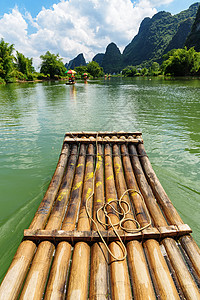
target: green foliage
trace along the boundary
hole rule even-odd
[[[181,13],[176,15],[172,15],[166,12],[160,12],[156,14],[151,18],[145,18],[142,22],[138,33],[131,42],[130,44],[125,47],[123,54],[123,63],[124,67],[128,65],[132,65],[134,66],[141,65],[144,67],[149,67],[152,63],[156,61],[160,63],[165,50],[174,37],[178,31],[182,22],[189,18],[191,18],[193,22],[198,8],[198,3],[196,3],[188,9]],[[191,20],[185,23],[184,32],[181,30],[181,35],[176,36],[176,39],[181,39],[178,41],[173,40],[173,45],[171,45],[169,50],[172,49],[171,47],[176,44],[180,49],[180,45],[184,45],[186,37],[185,36],[185,32],[189,32],[187,30],[191,28]]]
[[[93,61],[91,62],[90,62],[85,66],[80,66],[75,68],[76,73],[77,71],[76,77],[77,79],[81,79],[82,78],[82,74],[84,73],[88,73],[90,76],[90,78],[95,77],[99,77],[103,76],[103,68],[99,66],[99,64],[97,62]]]
[[[102,66],[105,73],[109,73],[113,74],[114,73],[119,73],[122,69],[122,55],[119,49],[116,45],[115,43],[110,43],[107,47],[104,55],[102,61]]]
[[[184,49],[179,49],[173,50],[164,55],[164,61],[162,65],[162,68],[164,72],[164,74],[170,74],[175,76],[179,76],[196,75],[200,68],[200,53],[195,51],[194,48],[190,48],[188,51],[186,46]]]
[[[195,21],[194,21],[191,32],[190,33],[188,36],[186,41],[185,44],[188,48],[193,47],[194,47],[196,51],[200,51],[200,32],[199,28],[200,24],[200,5],[197,13]]]
[[[27,80],[27,76],[21,72],[16,69],[14,69],[11,73],[12,78],[16,78],[21,81],[26,81]]]
[[[148,69],[147,68],[143,68],[143,70],[142,68],[140,72],[142,76],[147,76],[148,74]]]
[[[133,77],[137,75],[138,73],[136,67],[130,66],[128,66],[122,70],[122,75],[124,75],[126,77]]]
[[[5,84],[6,83],[5,80],[0,77],[0,84]]]
[[[65,74],[66,69],[62,60],[59,56],[59,54],[51,54],[48,50],[45,55],[41,55],[40,57],[42,61],[40,72],[45,74],[45,75],[49,74],[51,79],[55,77],[55,75],[64,76]]]
[[[2,38],[0,44],[0,83],[10,83],[18,81],[33,81],[39,79],[47,80],[51,78],[58,79],[65,76],[66,69],[58,54],[56,55],[52,54],[48,51],[45,55],[41,55],[42,63],[41,69],[41,73],[36,73],[32,64],[32,58],[27,58],[20,52],[16,51],[16,57],[13,56],[14,46],[7,43],[6,44]]]
[[[1,39],[0,44],[0,77],[3,79],[7,82],[9,82],[11,79],[11,72],[12,72],[14,68],[13,63],[13,58],[14,58],[12,54],[14,50],[14,44],[10,45],[7,43],[5,43],[3,39]]]
[[[141,66],[133,67],[135,66],[128,66],[124,69],[122,71],[122,75],[126,77],[143,76],[157,76],[161,74],[162,73],[162,69],[161,69],[159,64],[157,62],[153,62],[149,69],[145,68],[141,68]]]
[[[16,55],[15,61],[16,63],[15,65],[17,70],[22,73],[28,77],[31,77],[31,74],[35,71],[33,66],[32,65],[32,58],[29,58],[31,59],[25,57],[21,52],[20,54],[17,50]]]
[[[75,70],[76,71],[78,75],[82,75],[82,73],[86,73],[87,71],[87,66],[78,66],[80,67],[76,67]]]
[[[94,77],[99,77],[103,76],[103,68],[99,66],[99,64],[97,62],[93,61],[91,63],[90,61],[87,65],[87,69],[86,73],[87,72]]]
[[[148,71],[148,75],[153,76],[157,76],[161,73],[160,66],[157,62],[153,62],[151,66]]]

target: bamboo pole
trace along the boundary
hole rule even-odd
[[[63,299],[65,298],[66,288],[67,273],[69,266],[69,262],[71,255],[71,244],[67,242],[60,242],[57,247],[56,252],[51,271],[45,295],[45,300]],[[70,199],[69,203],[62,226],[62,230],[75,230],[76,222],[80,205],[80,201],[82,192],[82,185],[84,173],[85,165],[85,157],[82,150],[81,150],[77,166],[76,167],[76,172],[73,185]]]
[[[77,299],[87,299],[88,293],[89,270],[90,254],[90,247],[87,243],[83,242],[79,242],[75,244],[72,260],[71,268],[67,293],[67,299],[72,300]],[[86,202],[88,198],[91,194],[93,189],[94,163],[94,146],[91,144],[89,144],[88,149],[86,164],[82,197],[79,215],[77,230],[90,230],[91,226],[91,222],[87,215],[86,208]],[[92,210],[92,199],[89,200],[88,207],[91,216]]]
[[[47,300],[61,299],[65,299],[66,288],[67,272],[69,268],[69,263],[71,255],[71,244],[66,242],[60,242],[57,247],[51,270],[48,281],[44,299]]]
[[[143,144],[138,144],[138,153],[140,157],[141,163],[144,169],[147,179],[160,206],[161,206],[164,213],[169,223],[177,225],[184,224],[184,223],[175,208],[170,200],[167,195],[159,181],[153,169],[145,151],[144,146]]]
[[[132,167],[130,163],[129,153],[127,147],[123,144],[121,148],[122,151],[124,167],[126,167],[126,173],[125,171],[126,181],[129,188],[133,187],[135,189],[139,188],[139,190],[142,194],[145,200],[145,203],[150,213],[153,220],[153,224],[157,226],[167,226],[167,223],[156,201],[152,191],[149,185],[143,172],[137,152],[136,147],[132,146],[129,147],[130,151],[131,159],[134,169],[134,174],[136,175],[133,175],[133,171]]]
[[[109,294],[108,279],[108,255],[107,250],[102,242],[94,243],[91,247],[91,262],[90,279],[90,283],[89,300],[100,300],[107,299]],[[93,214],[93,218],[97,223],[96,213],[99,208],[105,203],[104,196],[104,184],[103,161],[103,156],[102,147],[99,143],[97,146],[97,156],[96,169],[95,184],[94,201]],[[101,210],[100,213],[100,218],[105,224],[105,216]],[[105,230],[103,225],[99,224],[98,226],[99,230]],[[93,222],[92,227],[93,230],[98,230]]]
[[[121,261],[117,261],[110,255],[110,271],[111,289],[112,299],[132,299],[132,296],[128,271],[128,268],[126,260]],[[112,163],[112,159],[111,154],[112,156],[111,148],[109,144],[105,144],[105,177],[106,197],[106,201],[108,204],[111,200],[116,199],[116,194],[114,178]],[[120,242],[111,242],[109,246],[110,251],[117,257],[120,258],[124,256],[124,252],[122,250],[122,246]],[[111,208],[109,212],[109,216],[113,224],[119,221],[119,219],[115,212]]]
[[[183,222],[166,194],[157,177],[146,154],[144,147],[145,146],[140,144],[139,146],[138,144],[138,151],[139,155],[142,155],[141,160],[142,164],[151,186],[156,196],[159,200],[159,203],[163,209],[165,214],[172,225],[173,224],[183,224]],[[182,246],[186,252],[191,261],[194,268],[200,280],[200,250],[196,243],[190,235],[182,237],[181,236],[180,241]]]
[[[175,286],[164,258],[163,257],[158,243],[155,240],[151,239],[144,242],[143,244],[146,249],[146,253],[148,254],[148,261],[152,270],[151,274],[153,278],[154,285],[158,294],[165,298],[162,299],[179,299],[179,297]],[[144,225],[147,223],[147,218],[144,212],[144,208],[143,206],[141,197],[137,197],[137,199],[133,199],[134,203],[138,211],[137,215],[138,219],[140,218]],[[133,176],[132,178],[127,180],[128,188],[132,188],[137,190],[137,186]],[[128,162],[128,168],[130,172],[131,166],[128,160],[128,156],[124,156],[123,160],[127,159],[126,160],[126,164],[124,164],[126,177],[130,175],[129,173],[126,173],[127,164]],[[135,154],[131,153],[131,158],[134,163]],[[137,174],[141,174],[141,170],[138,170]],[[135,204],[136,201],[141,203],[140,204]],[[131,148],[134,146],[132,145],[129,147]],[[125,155],[128,152],[124,152]],[[141,209],[141,214],[139,210],[139,209]],[[124,151],[126,150],[123,148]]]
[[[168,300],[176,299],[180,299],[172,278],[165,260],[161,252],[159,244],[156,240],[150,239],[152,240],[147,240],[143,245],[146,251],[146,253],[149,265],[150,265],[151,273],[155,287],[161,299],[170,299]]]
[[[181,244],[183,248],[186,252],[191,261],[197,275],[200,281],[200,250],[198,246],[192,237],[193,236],[187,235],[180,238],[180,240]]]
[[[180,284],[185,297],[185,298],[189,300],[200,299],[200,293],[196,284],[194,280],[189,272],[178,247],[176,241],[171,238],[165,238],[162,242],[163,246],[164,245],[171,263],[176,273],[176,275]]]
[[[35,215],[29,227],[29,229],[39,229],[44,228],[44,227],[51,212],[52,207],[59,189],[62,181],[63,176],[67,163],[67,159],[69,155],[69,145],[68,145],[64,143],[63,146],[61,153],[60,158],[58,162],[57,167],[51,181],[47,191]],[[72,152],[76,151],[74,146],[73,145]]]
[[[20,299],[41,299],[44,291],[50,266],[52,261],[53,255],[55,248],[54,244],[46,241],[42,241],[39,245],[33,261],[28,275],[21,294]],[[75,170],[75,166],[77,150],[76,146],[72,149],[75,151],[71,154],[69,163],[67,167],[67,171],[63,179],[62,185],[60,189],[53,209],[46,227],[46,229],[59,229],[61,225],[62,221],[66,208],[69,197]],[[84,148],[80,150],[82,150],[84,155],[85,153]]]
[[[178,283],[184,294],[187,299],[198,299],[199,295],[199,291],[186,265],[179,248],[177,245],[176,241],[171,238],[167,238],[162,241],[162,243],[165,247],[171,263],[175,271]],[[140,187],[146,203],[151,214],[154,218],[155,222],[158,227],[163,226],[167,226],[167,223],[162,214],[160,214],[160,210],[156,202],[152,196],[151,188],[149,186],[145,178],[142,167],[139,160],[135,146],[130,146],[130,150],[133,167],[136,175],[137,181]]]
[[[156,299],[145,256],[143,250],[142,244],[136,240],[126,243],[127,250],[130,274],[131,277],[134,295],[134,298],[139,300],[148,299]],[[119,199],[127,189],[123,172],[122,164],[120,156],[119,148],[116,144],[113,147],[115,178],[116,186]],[[134,175],[132,171],[130,160],[127,156],[123,156],[124,169],[129,186],[128,187],[137,191],[139,191]],[[144,205],[141,201],[137,201],[140,196],[134,191],[130,192],[133,198],[134,202],[138,202],[135,206],[136,216],[140,216],[139,220],[141,221],[142,226],[143,226],[149,223],[145,215]],[[125,222],[124,226],[129,229],[134,230],[136,227],[134,223],[130,222]],[[127,193],[123,198],[131,207],[131,204],[128,195]],[[133,214],[131,214],[126,217],[134,218]],[[124,209],[128,208],[124,203]],[[126,146],[122,146],[123,149]],[[140,217],[144,215],[144,218]]]
[[[23,241],[20,245],[5,276],[1,284],[0,291],[0,299],[12,300],[17,299],[21,289],[29,267],[35,252],[36,248],[36,244],[30,241]],[[41,203],[29,228],[32,229],[42,229],[47,221],[49,215],[57,193],[62,180],[65,168],[67,163],[69,152],[69,146],[65,142],[62,148],[60,157],[55,171],[47,190],[43,199]]]

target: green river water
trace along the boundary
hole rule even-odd
[[[112,78],[108,80],[89,81],[87,85],[80,81],[74,86],[67,86],[63,82],[11,84],[4,86],[0,86],[0,280],[2,279],[23,236],[23,230],[28,227],[42,199],[57,164],[65,132],[70,131],[133,131],[138,130],[143,132],[144,145],[154,169],[160,181],[185,223],[189,224],[193,231],[193,236],[200,247],[200,244],[200,148],[200,80],[184,80],[140,79],[130,79]]]

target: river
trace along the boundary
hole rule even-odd
[[[45,192],[56,166],[61,148],[65,132],[70,131],[133,131],[138,130],[143,132],[144,145],[154,169],[162,185],[182,218],[193,230],[193,236],[200,247],[200,173],[200,80],[165,80],[156,78],[148,79],[138,78],[132,79],[112,78],[105,80],[88,81],[88,85],[78,81],[75,86],[68,86],[61,82],[31,83],[0,85],[0,92],[0,230],[0,280],[2,279],[23,236],[23,230],[28,227]]]

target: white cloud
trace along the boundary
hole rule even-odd
[[[43,54],[48,50],[53,53],[59,53],[64,59],[65,63],[83,51],[86,60],[91,60],[96,53],[101,52],[105,52],[105,48],[111,42],[115,42],[121,50],[128,44],[137,33],[141,21],[147,16],[151,17],[157,12],[154,6],[159,1],[153,0],[141,0],[133,4],[131,0],[87,0],[87,2],[80,0],[71,0],[65,1],[63,0],[49,9],[43,8],[34,20],[28,11],[23,17],[16,6],[10,14],[4,14],[0,21],[0,35],[7,42],[15,44],[15,48],[26,56],[33,57],[35,62],[38,61],[38,57]],[[162,0],[162,4],[172,1],[170,0]]]
[[[28,26],[26,22],[18,10],[18,9],[19,8],[15,7],[10,14],[4,14],[3,18],[0,19],[0,33],[2,37],[6,36],[6,39],[11,40],[12,40],[13,43],[17,42],[18,40],[22,42],[27,36],[27,30]]]

